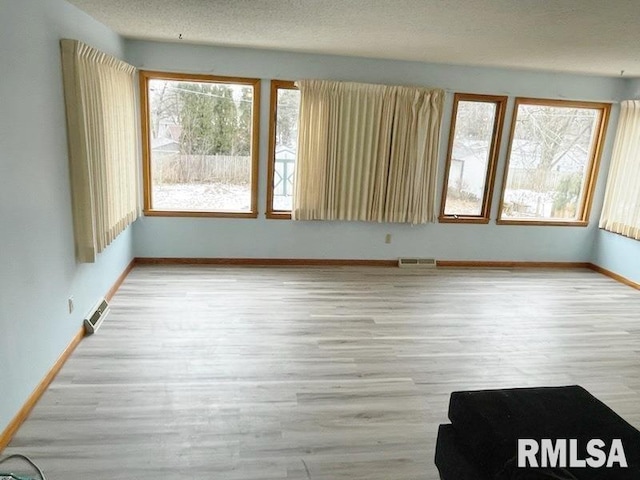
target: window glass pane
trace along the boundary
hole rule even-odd
[[[444,211],[445,215],[478,216],[482,215],[485,186],[489,164],[497,105],[489,102],[459,101],[457,105],[457,110],[454,136],[449,167],[448,185]]]
[[[298,114],[300,98],[300,92],[296,89],[277,89],[277,110],[275,136],[275,160],[273,182],[273,211],[290,211],[292,207],[293,186],[297,148],[298,126]]]
[[[582,216],[582,206],[594,149],[594,143],[601,113],[599,109],[577,108],[554,106],[519,104],[517,111],[517,117],[511,145],[507,179],[501,214],[501,219],[536,220],[580,220]]]
[[[163,80],[159,79],[149,79],[149,93],[151,158],[152,208],[157,210],[218,211],[251,212],[251,140],[253,86],[238,84]]]

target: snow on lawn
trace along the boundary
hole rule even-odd
[[[244,185],[215,183],[207,184],[159,184],[153,186],[153,209],[158,210],[185,210],[208,211],[251,211],[251,188],[249,184]]]

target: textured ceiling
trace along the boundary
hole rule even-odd
[[[624,70],[626,76],[640,76],[640,0],[69,0],[74,4],[127,38],[174,41],[182,34],[182,42],[245,47],[469,65],[480,65],[601,74],[614,77]]]

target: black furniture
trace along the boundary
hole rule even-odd
[[[448,413],[451,424],[440,426],[436,448],[435,461],[443,480],[640,480],[640,433],[608,407],[580,386],[532,388],[459,392],[452,393]],[[577,439],[581,458],[586,457],[585,448],[590,439],[602,439],[607,446],[603,451],[608,454],[613,439],[621,439],[628,466],[622,469],[618,462],[611,468],[576,468],[569,465],[565,468],[517,468],[518,440],[523,438],[536,439]]]

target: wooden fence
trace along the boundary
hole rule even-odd
[[[182,155],[174,153],[153,152],[152,169],[153,182],[160,184],[207,183],[245,184],[250,183],[251,175],[251,157],[246,156],[228,156]]]

